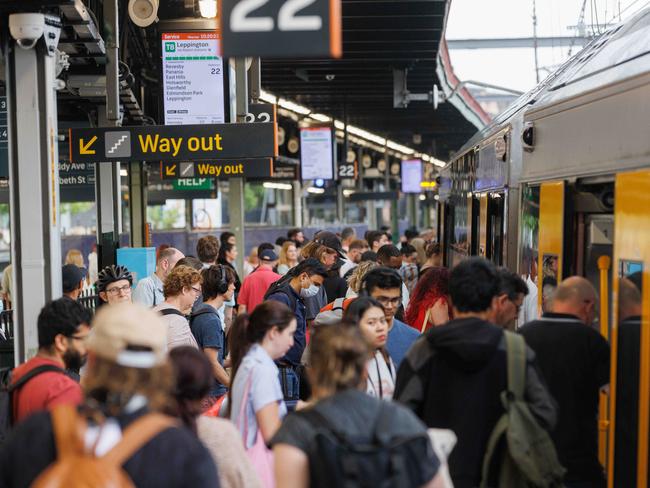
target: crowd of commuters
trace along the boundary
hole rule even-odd
[[[523,398],[534,422],[551,440],[566,474],[541,486],[604,487],[604,475],[597,456],[597,416],[599,391],[609,383],[609,345],[593,327],[597,293],[586,279],[574,276],[559,283],[542,317],[516,321],[536,288],[531,276],[522,277],[480,258],[470,258],[450,269],[444,267],[440,245],[409,229],[397,247],[386,230],[370,231],[362,238],[350,227],[338,233],[320,230],[309,240],[301,229],[291,229],[285,237],[253,247],[241,272],[236,265],[238,249],[234,233],[200,237],[193,253],[166,246],[157,249],[155,273],[136,282],[129,269],[115,264],[99,271],[95,285],[100,304],[95,317],[76,300],[88,282],[87,270],[74,261],[63,266],[63,297],[45,305],[38,319],[39,349],[37,355],[12,371],[11,381],[12,433],[0,448],[0,486],[23,487],[62,475],[57,465],[76,453],[72,448],[59,452],[66,423],[83,422],[85,455],[114,458],[128,446],[137,446],[119,458],[128,477],[138,486],[221,486],[230,487],[373,486],[374,481],[393,477],[393,486],[444,486],[447,469],[455,487],[502,486],[500,463],[485,462],[490,440],[506,409],[502,394],[512,388],[509,378],[511,333],[525,341]],[[427,428],[452,430],[458,440],[448,459],[433,450]],[[357,462],[353,442],[392,452]],[[621,284],[621,296],[638,305],[635,281],[631,278]],[[367,483],[346,484],[352,466]],[[629,306],[630,324],[640,315],[640,306]],[[399,468],[386,466],[387,459],[399,459]],[[407,437],[414,443],[400,447]]]

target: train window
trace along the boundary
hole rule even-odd
[[[464,195],[453,199],[450,209],[450,224],[451,226],[449,235],[448,264],[453,267],[469,255],[469,241],[468,200]]]
[[[521,230],[520,245],[520,266],[519,270],[520,274],[526,278],[530,287],[530,282],[536,283],[537,277],[538,242],[539,226],[540,187],[528,187],[523,188],[522,209],[522,214],[520,226]]]
[[[554,293],[560,279],[558,274],[559,258],[557,254],[544,254],[542,265],[542,311],[545,312],[550,311],[551,306]]]
[[[614,469],[615,486],[636,486],[638,435],[638,422],[641,332],[642,290],[642,263],[634,261],[621,261],[619,269],[618,314],[618,341],[617,352],[615,430]]]

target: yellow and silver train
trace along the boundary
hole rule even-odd
[[[437,236],[442,245],[448,267],[469,255],[479,255],[537,280],[540,310],[545,294],[542,286],[575,274],[585,276],[601,291],[599,330],[611,343],[612,363],[609,397],[601,398],[600,459],[608,474],[608,487],[650,487],[649,461],[650,427],[650,8],[601,35],[530,92],[526,94],[466,144],[440,174]]]

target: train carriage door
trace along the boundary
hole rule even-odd
[[[480,208],[479,213],[479,239],[478,256],[486,258],[487,256],[488,234],[488,197],[487,193],[482,193],[479,198],[479,204]]]
[[[615,186],[614,259],[614,318],[611,337],[610,414],[608,463],[608,487],[648,487],[648,471],[650,395],[650,297],[650,171],[617,174]]]
[[[539,244],[538,265],[539,281],[541,285],[538,295],[538,305],[542,311],[550,299],[555,288],[563,275],[564,250],[565,202],[566,186],[564,181],[541,184],[540,193],[539,224]]]

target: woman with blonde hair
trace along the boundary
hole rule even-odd
[[[364,276],[371,270],[379,266],[377,262],[371,261],[363,261],[354,269],[351,275],[348,280],[348,289],[346,294],[346,298],[352,298],[357,297],[361,288],[363,281]]]
[[[163,316],[163,320],[168,327],[168,348],[172,349],[183,345],[198,348],[198,344],[191,331],[186,315],[190,313],[193,305],[202,292],[202,277],[198,271],[188,266],[175,266],[165,280],[163,287],[163,293],[166,299],[160,304],[152,309]]]
[[[422,237],[418,237],[411,240],[410,244],[416,249],[417,255],[417,263],[419,267],[422,267],[425,263],[427,259],[426,256],[426,242]]]
[[[312,385],[313,405],[286,418],[271,442],[275,459],[276,486],[301,488],[310,486],[314,488],[337,486],[346,475],[347,468],[361,470],[357,473],[365,481],[364,486],[378,486],[391,478],[391,485],[408,488],[441,486],[440,463],[431,446],[425,425],[408,409],[397,403],[380,400],[365,393],[367,361],[372,357],[370,346],[357,326],[336,324],[316,330],[312,341],[311,362],[307,372]],[[400,439],[404,444],[399,448],[390,450],[390,456],[374,456],[367,450],[363,453],[342,446],[376,446],[378,438],[390,445]],[[345,443],[338,444],[339,456],[329,456],[332,439],[345,439]]]
[[[279,259],[277,269],[278,274],[284,276],[287,272],[298,264],[298,253],[296,245],[293,241],[285,241],[283,244],[279,254]]]
[[[67,253],[64,261],[64,265],[67,264],[73,264],[81,268],[85,267],[83,256],[80,250],[76,249],[70,249]]]

